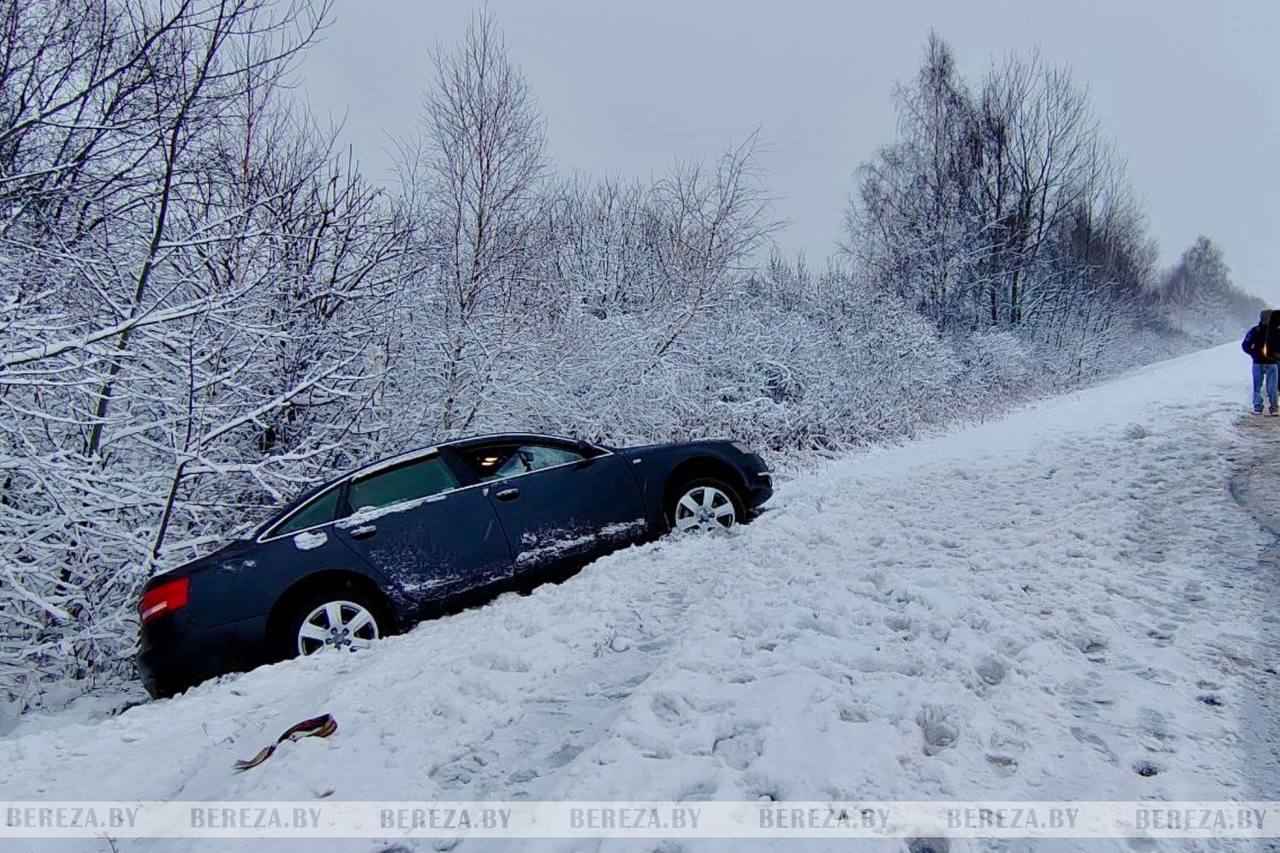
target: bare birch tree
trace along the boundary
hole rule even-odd
[[[435,53],[436,82],[425,97],[420,138],[405,145],[401,171],[410,194],[407,203],[417,221],[415,294],[418,314],[407,331],[418,339],[422,369],[435,379],[440,398],[422,402],[439,410],[425,420],[447,434],[465,430],[472,424],[504,362],[532,319],[528,307],[536,301],[537,233],[545,201],[542,185],[548,174],[542,122],[525,79],[509,57],[507,45],[491,13],[476,14],[458,45]]]

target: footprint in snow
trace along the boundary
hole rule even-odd
[[[1133,765],[1134,772],[1143,777],[1150,777],[1158,775],[1162,769],[1152,762],[1145,760],[1140,760]]]
[[[917,715],[916,721],[921,730],[925,744],[923,753],[928,756],[936,755],[943,750],[954,746],[959,737],[959,730],[956,724],[952,722],[953,712],[949,709],[934,705],[925,705]]]
[[[1005,754],[995,753],[987,753],[985,756],[986,761],[991,764],[996,773],[1001,776],[1008,777],[1017,773],[1018,767],[1018,762],[1015,756]]]
[[[526,673],[530,671],[531,665],[528,661],[518,656],[492,652],[473,654],[472,661],[476,668],[501,672],[520,673]]]
[[[1075,644],[1078,650],[1082,653],[1090,660],[1094,662],[1100,662],[1104,660],[1103,656],[1109,646],[1105,638],[1093,635],[1079,637],[1075,640]]]
[[[1124,429],[1123,436],[1126,440],[1135,441],[1148,437],[1150,434],[1146,428],[1139,424],[1135,423],[1131,423]]]
[[[1159,741],[1168,741],[1174,737],[1174,733],[1166,715],[1153,708],[1144,708],[1139,711],[1139,721],[1142,728],[1147,734]]]
[[[654,696],[650,704],[651,709],[655,717],[662,722],[671,725],[679,725],[686,716],[683,700],[678,697],[663,693]]]
[[[997,658],[991,656],[987,656],[976,662],[975,669],[980,678],[986,685],[993,686],[1000,684],[1006,677],[1007,670],[1004,664]]]
[[[763,739],[754,729],[739,729],[726,736],[717,738],[712,747],[712,753],[730,767],[737,770],[745,770],[763,754]]]
[[[893,632],[904,635],[908,639],[915,639],[919,633],[919,628],[915,620],[904,614],[896,614],[890,616],[885,619],[886,626]]]
[[[873,711],[867,706],[863,704],[841,704],[838,709],[838,715],[841,721],[852,723],[862,723],[869,722],[874,716]]]
[[[657,846],[653,848],[653,853],[684,853],[688,848],[684,843],[675,839],[665,839],[659,842]]]
[[[1080,727],[1072,727],[1070,730],[1072,735],[1077,741],[1088,745],[1105,757],[1109,764],[1118,764],[1118,758],[1102,739],[1101,737]]]
[[[717,790],[717,786],[714,780],[708,779],[689,784],[681,790],[675,798],[676,802],[699,802],[712,800]]]
[[[456,788],[468,784],[499,757],[496,753],[489,751],[479,751],[469,753],[439,767],[428,775],[445,788]]]
[[[1000,723],[1000,727],[993,731],[989,738],[989,746],[994,754],[1007,754],[1016,755],[1025,752],[1027,748],[1024,727],[1017,721],[1010,719],[1002,719]]]
[[[566,743],[561,746],[545,760],[546,766],[553,768],[558,768],[566,765],[579,755],[583,751],[583,747],[570,743]]]
[[[1136,667],[1123,668],[1133,672],[1134,676],[1158,685],[1167,686],[1174,684],[1178,680],[1178,676],[1171,671],[1148,666],[1134,666]]]

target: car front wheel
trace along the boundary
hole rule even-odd
[[[724,532],[744,520],[745,516],[741,499],[733,488],[722,481],[712,478],[700,478],[688,482],[676,489],[668,509],[668,520],[673,530],[682,533],[711,532]]]

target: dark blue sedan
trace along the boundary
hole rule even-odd
[[[387,634],[472,602],[573,569],[607,552],[675,530],[685,532],[724,530],[749,520],[772,494],[771,474],[761,457],[730,441],[700,441],[617,449],[571,439],[529,434],[501,434],[448,442],[365,466],[296,499],[245,539],[148,581],[138,606],[142,623],[139,664],[144,684],[153,696],[170,695],[211,677],[279,659],[325,651],[355,651]]]

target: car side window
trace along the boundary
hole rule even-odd
[[[339,486],[334,486],[316,497],[297,511],[283,524],[271,530],[270,535],[274,536],[292,533],[311,527],[333,521],[337,512],[339,492]]]
[[[465,459],[481,481],[489,481],[511,477],[563,464],[579,461],[585,458],[582,453],[562,446],[542,444],[523,444],[519,445],[491,445],[470,450],[465,455]]]
[[[455,488],[459,485],[455,477],[438,455],[426,459],[410,463],[357,480],[352,483],[349,494],[349,501],[353,511],[384,507],[399,503],[427,497]]]
[[[521,446],[519,453],[528,470],[534,471],[558,465],[581,461],[585,458],[582,453],[559,446],[533,444]]]

